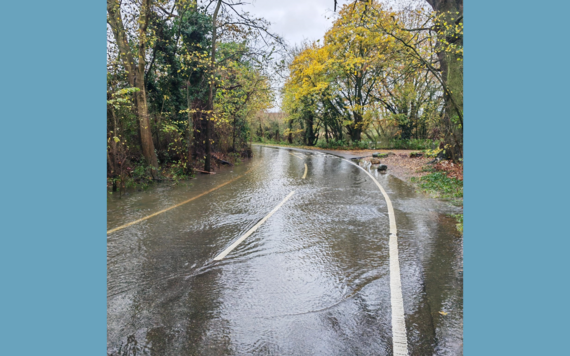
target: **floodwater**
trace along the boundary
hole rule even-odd
[[[224,168],[215,175],[199,177],[186,185],[159,184],[146,191],[108,199],[108,225],[111,229],[179,203],[250,171],[237,180],[188,203],[108,235],[108,355],[392,355],[392,342],[388,244],[389,224],[386,204],[379,190],[365,172],[340,158],[316,152],[303,152],[254,146],[254,158],[237,166]],[[373,173],[389,194],[395,209],[405,317],[410,355],[462,355],[463,311],[462,240],[450,215],[458,210],[448,204],[421,196],[410,186],[389,174]],[[251,235],[220,261],[212,260],[267,215],[293,190],[293,196]],[[302,179],[305,169],[304,162],[308,168],[307,179]]]

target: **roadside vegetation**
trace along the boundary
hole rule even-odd
[[[462,1],[411,0],[408,5],[392,8],[379,1],[354,1],[335,9],[333,24],[322,39],[290,48],[286,47],[280,37],[271,33],[267,22],[242,11],[238,0],[107,0],[107,180],[110,193],[132,188],[142,189],[157,181],[183,181],[199,173],[209,173],[222,164],[237,164],[252,155],[251,142],[336,149],[364,150],[389,149],[413,150],[427,157],[436,157],[462,167],[463,151],[463,28]],[[442,174],[437,170],[417,180],[418,188],[445,199],[460,199],[462,195],[462,178]],[[275,113],[276,102],[281,110]]]
[[[377,1],[357,1],[341,7],[332,28],[321,39],[290,50],[287,64],[288,76],[282,91],[282,103],[283,115],[263,115],[259,117],[254,139],[259,142],[299,144],[327,148],[360,149],[385,149],[444,150],[447,158],[457,162],[463,157],[462,65],[463,61],[462,35],[463,27],[461,8],[450,11],[435,11],[425,2],[413,2],[404,8],[395,10]]]
[[[411,179],[420,190],[434,197],[462,206],[463,192],[463,28],[462,1],[416,1],[396,10],[378,1],[356,1],[341,7],[338,17],[323,39],[306,43],[290,52],[287,80],[282,92],[284,115],[260,118],[255,138],[258,142],[287,144],[334,149],[360,150],[389,149],[415,150],[409,158],[424,156],[442,162],[423,166],[427,174]],[[455,216],[461,232],[463,219],[461,214]]]
[[[449,201],[454,205],[463,207],[463,182],[462,165],[448,165],[437,164],[424,166],[423,170],[429,173],[420,177],[413,177],[409,180],[416,185],[419,190],[435,198]],[[463,234],[463,213],[451,215],[457,220],[457,229]]]
[[[159,0],[107,0],[107,66],[107,173],[109,190],[119,192],[130,187],[143,188],[152,182],[168,180],[179,181],[192,176],[199,171],[208,173],[223,162],[233,164],[251,155],[250,147],[252,119],[272,106],[274,99],[269,69],[273,53],[283,46],[280,38],[268,32],[266,20],[254,18],[240,10],[240,3],[235,1]]]
[[[432,195],[437,198],[449,200],[455,200],[463,198],[463,181],[456,178],[449,178],[446,173],[441,171],[439,172],[433,172],[419,178],[414,177],[410,179],[416,183],[421,190]]]

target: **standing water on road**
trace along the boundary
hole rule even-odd
[[[254,146],[254,159],[241,165],[223,169],[213,176],[201,176],[182,186],[156,185],[146,191],[108,199],[108,228],[112,229],[180,203],[240,176],[230,183],[185,204],[108,235],[108,355],[392,355],[392,336],[388,239],[389,223],[386,202],[370,177],[357,167],[339,158],[315,152],[300,152]],[[457,212],[451,205],[418,195],[411,186],[392,176],[372,172],[391,198],[395,213],[409,355],[462,355],[462,240],[449,214]],[[266,216],[293,190],[293,195],[251,235],[220,261],[212,260]],[[304,180],[305,162],[308,169]]]

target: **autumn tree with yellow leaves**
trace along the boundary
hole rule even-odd
[[[323,43],[319,41],[307,44],[295,54],[289,66],[289,76],[283,92],[283,108],[289,115],[290,132],[305,131],[303,137],[314,137],[313,141],[303,140],[304,144],[315,144],[318,139],[341,139],[348,138],[354,143],[361,141],[364,135],[372,142],[391,138],[410,139],[431,139],[442,140],[462,132],[462,91],[459,85],[449,78],[449,71],[443,74],[441,64],[442,52],[462,64],[462,43],[456,40],[457,36],[462,36],[462,21],[456,21],[451,24],[438,13],[421,7],[393,10],[377,1],[358,1],[342,6],[332,28],[325,34]],[[462,146],[461,139],[456,139],[456,146]]]

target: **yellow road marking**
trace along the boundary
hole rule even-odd
[[[305,162],[305,167],[304,176],[303,174],[302,179],[305,179],[307,174],[308,170],[307,164]],[[287,152],[290,154],[298,158],[303,159],[304,159],[303,157],[299,156],[297,156],[297,155],[290,152]]]
[[[298,158],[303,159],[303,157],[297,155],[290,152],[288,152],[289,154]]]
[[[229,247],[213,259],[216,261],[222,260],[225,257],[236,247],[255,231],[285,203],[296,191],[293,191],[283,200],[266,216],[253,227],[237,240]]]
[[[212,192],[242,177],[248,173],[258,165],[255,165],[248,170],[243,174],[226,182],[219,185],[218,186],[200,194],[187,200],[167,208],[149,215],[142,218],[120,226],[113,229],[107,231],[107,235],[117,231],[133,225],[143,221],[151,218],[165,212],[190,202]]]

